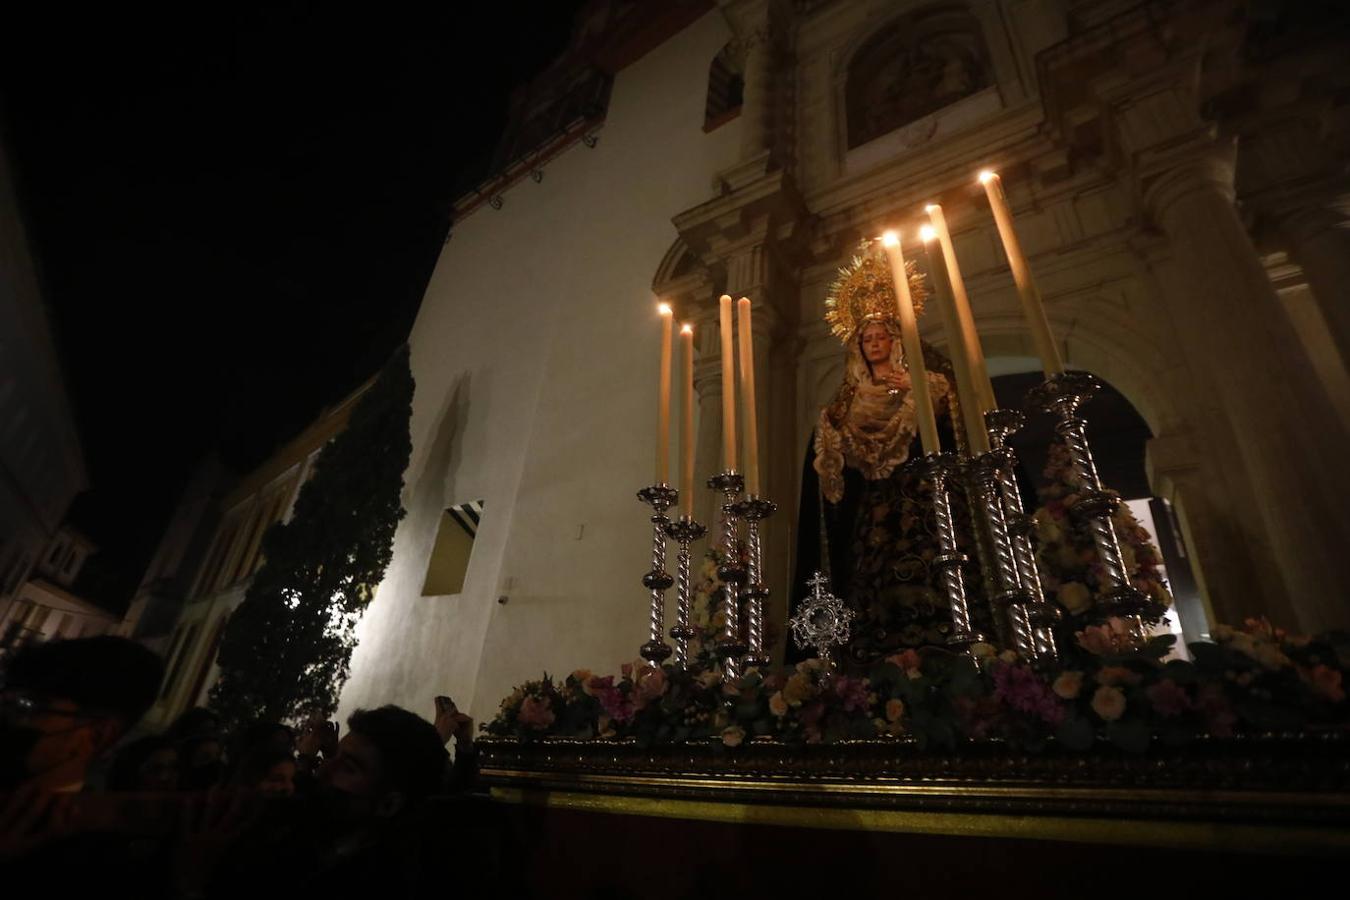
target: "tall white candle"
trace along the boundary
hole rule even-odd
[[[673,311],[669,304],[661,303],[658,307],[662,322],[662,331],[660,357],[656,476],[656,484],[669,484],[670,428],[670,421]]]
[[[1063,373],[1064,366],[1049,326],[1041,296],[1015,232],[1010,208],[999,176],[991,171],[982,171],[978,177],[988,197],[997,227],[1010,264],[1025,318],[1046,376]]]
[[[722,295],[719,302],[720,306],[722,407],[723,421],[723,471],[729,472],[736,471],[736,424],[735,405],[736,401],[734,382],[735,368],[733,346],[732,299],[729,295]]]
[[[924,453],[929,455],[941,451],[920,338],[898,234],[888,230],[882,240],[890,265],[905,356],[908,366],[915,406],[915,413]]]
[[[981,414],[997,406],[984,358],[975,329],[970,304],[943,211],[940,205],[930,204],[925,209],[929,216],[939,242],[955,307],[960,317],[961,332],[971,366],[971,372]]]
[[[758,453],[755,386],[751,314],[751,301],[743,296],[737,303],[739,353],[745,458],[746,489],[748,496],[760,497],[760,477]]]
[[[682,515],[689,518],[693,516],[695,450],[694,445],[693,408],[693,328],[691,324],[683,323],[680,332],[683,360],[681,427],[680,441],[681,445],[681,470],[680,495]]]
[[[966,437],[967,449],[973,456],[989,451],[988,433],[983,420],[982,403],[976,388],[975,366],[968,345],[967,332],[953,296],[935,230],[932,226],[926,225],[919,230],[927,254],[929,273],[933,284],[935,297],[941,312],[957,383],[956,387]],[[975,354],[982,359],[977,335],[974,339]],[[964,314],[970,320],[970,312],[967,307]],[[973,336],[973,319],[969,331]]]

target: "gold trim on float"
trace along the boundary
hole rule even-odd
[[[501,802],[583,812],[699,820],[729,824],[764,825],[841,830],[876,831],[970,837],[1041,840],[1099,844],[1122,844],[1219,851],[1247,851],[1278,854],[1330,854],[1350,851],[1350,833],[1342,829],[1118,818],[1110,819],[1044,815],[1025,815],[811,807],[597,794],[523,787],[492,786],[491,797]],[[1100,795],[1104,792],[1073,791],[1073,795]]]
[[[564,783],[583,791],[587,789],[641,788],[665,792],[724,790],[771,796],[789,792],[794,794],[845,797],[897,797],[1008,800],[1032,800],[1145,803],[1164,803],[1199,807],[1220,804],[1248,805],[1263,808],[1274,806],[1341,808],[1350,809],[1350,794],[1334,793],[1148,788],[1070,787],[1041,785],[1007,786],[937,782],[926,784],[877,781],[852,783],[802,782],[778,779],[712,778],[664,776],[637,776],[483,768],[479,774],[487,780]],[[552,788],[533,787],[537,790],[556,790]]]

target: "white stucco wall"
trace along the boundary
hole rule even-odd
[[[411,339],[414,378],[413,459],[405,480],[407,517],[398,531],[391,567],[362,623],[340,712],[391,701],[429,716],[434,696],[446,692],[480,721],[490,716],[512,683],[585,664],[606,671],[635,656],[646,630],[645,596],[640,584],[650,533],[634,491],[651,480],[658,327],[650,285],[658,264],[676,237],[671,216],[711,197],[713,174],[737,161],[739,121],[705,134],[702,129],[709,63],[731,36],[719,13],[712,12],[618,74],[598,146],[575,145],[547,165],[541,184],[527,180],[506,191],[503,209],[480,208],[456,226],[434,273]],[[485,509],[462,595],[423,598],[421,589],[441,512],[448,504],[484,499]]]

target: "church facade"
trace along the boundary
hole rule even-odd
[[[1002,246],[976,172],[999,170],[1066,364],[1095,373],[1126,397],[1149,426],[1146,462],[1151,493],[1171,503],[1198,587],[1198,622],[1262,615],[1302,631],[1347,625],[1350,471],[1341,461],[1350,424],[1350,271],[1346,181],[1345,40],[1311,3],[1254,20],[1237,1],[973,0],[963,3],[831,0],[626,3],[597,1],[583,9],[569,50],[515,98],[494,177],[462,200],[412,333],[414,449],[392,564],[361,624],[342,710],[390,702],[421,710],[443,692],[483,720],[516,682],[585,665],[606,671],[635,656],[646,635],[647,514],[634,493],[654,479],[659,298],[695,327],[696,482],[720,470],[721,391],[716,299],[723,292],[752,299],[764,492],[781,507],[765,531],[769,618],[781,638],[792,571],[803,460],[819,413],[839,383],[844,360],[822,317],[827,288],[860,240],[893,228],[913,235],[927,202],[943,205],[992,373],[1015,374],[1038,369]],[[439,593],[442,547],[458,545],[458,593]],[[465,523],[453,510],[473,510],[469,548],[442,533]],[[923,337],[940,349],[948,342],[937,316],[923,318]],[[694,516],[710,522],[714,495],[699,490]]]

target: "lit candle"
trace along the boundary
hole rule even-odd
[[[743,408],[746,487],[748,496],[755,497],[760,495],[755,386],[751,315],[751,301],[743,296],[737,303],[738,323],[739,357],[741,381],[741,393]]]
[[[984,171],[979,174],[979,180],[985,189],[1005,251],[1008,257],[1026,321],[1047,377],[1064,372],[1064,367],[1048,323],[1040,293],[1035,283],[1014,229],[1010,210],[1000,177],[992,171]]]
[[[658,427],[656,471],[656,484],[667,484],[669,480],[671,376],[672,356],[672,334],[673,314],[671,306],[662,302],[658,307],[662,322],[662,331],[660,359]]]
[[[736,447],[733,339],[732,308],[732,298],[728,295],[721,295],[720,302],[721,357],[722,367],[721,377],[722,385],[723,443],[723,471],[729,472],[736,471]]]
[[[942,208],[936,204],[930,204],[925,209],[939,241],[954,305],[960,316],[961,331],[970,363],[973,382],[981,413],[998,407],[975,330],[971,308]]]
[[[929,273],[934,285],[934,292],[941,311],[957,383],[957,392],[969,451],[973,456],[989,451],[988,434],[984,424],[982,403],[975,385],[977,368],[973,363],[973,359],[982,359],[982,354],[969,308],[960,309],[955,302],[935,230],[931,225],[924,225],[919,232],[927,253]]]
[[[940,452],[940,446],[919,334],[898,233],[889,230],[883,236],[882,242],[889,260],[901,329],[903,348],[908,365],[916,416],[925,455]]]
[[[680,332],[680,337],[683,353],[682,408],[681,423],[681,471],[680,494],[682,516],[689,518],[693,518],[694,480],[693,373],[693,329],[691,324],[683,323]]]

